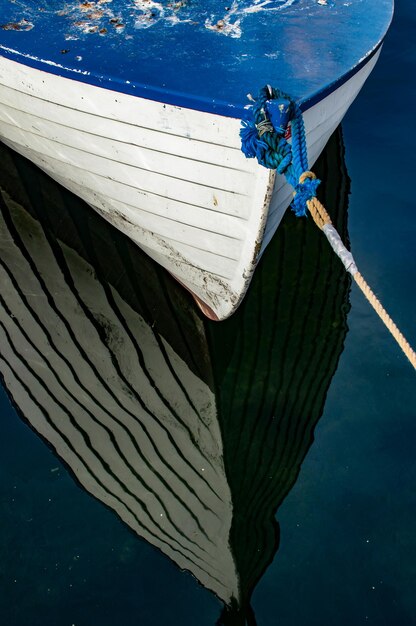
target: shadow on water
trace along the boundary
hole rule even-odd
[[[250,602],[253,590],[274,557],[279,545],[279,528],[274,515],[295,482],[303,460],[313,440],[313,431],[323,410],[326,394],[344,344],[350,281],[312,220],[298,220],[289,211],[260,263],[244,303],[232,318],[219,324],[203,320],[188,294],[167,274],[85,205],[15,154],[1,146],[1,175],[0,270],[2,283],[0,325],[2,351],[0,365],[5,387],[20,416],[53,448],[82,487],[115,512],[133,532],[150,542],[222,600],[224,608],[217,624],[240,626],[257,624]],[[336,132],[314,170],[322,178],[321,197],[345,240],[349,183],[345,167],[341,131]]]

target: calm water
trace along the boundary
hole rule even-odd
[[[214,625],[224,606],[209,588],[225,599],[239,575],[249,623],[292,626],[372,624],[406,626],[416,623],[415,455],[416,433],[416,389],[413,371],[358,291],[350,286],[313,229],[287,217],[278,238],[266,254],[246,303],[236,317],[220,326],[207,324],[203,332],[196,314],[180,315],[191,303],[159,270],[147,265],[138,290],[132,286],[143,261],[120,236],[108,242],[108,229],[67,196],[3,153],[3,170],[10,182],[18,169],[22,183],[16,193],[25,210],[9,202],[2,232],[21,244],[7,248],[6,263],[20,282],[12,286],[28,314],[8,324],[2,316],[2,352],[17,408],[13,408],[5,391],[0,395],[0,621],[14,626],[172,625]],[[351,181],[350,197],[340,137],[335,137],[319,166],[333,181],[325,190],[326,200],[342,231],[347,227],[353,251],[361,270],[412,344],[416,344],[414,320],[416,279],[414,201],[412,197],[415,88],[414,12],[410,0],[398,0],[395,20],[377,68],[343,123],[346,165]],[[149,439],[164,451],[156,464],[167,485],[145,461]],[[132,415],[148,429],[137,434],[137,465],[131,452]],[[39,229],[31,216],[46,199],[51,209]],[[59,449],[64,463],[29,426],[27,420]],[[160,429],[147,420],[140,398],[155,417],[163,416]],[[74,241],[72,247],[56,247],[51,232]],[[152,527],[145,510],[160,510],[162,520]],[[233,625],[245,623],[238,611],[223,617]],[[194,460],[206,474],[193,475],[188,462]],[[95,253],[83,262],[83,249],[91,244]],[[231,524],[231,547],[221,543]],[[9,317],[14,314],[12,298],[5,304]],[[121,293],[121,300],[107,285],[106,279]],[[39,406],[50,419],[42,422]],[[277,507],[278,528],[271,516]],[[78,487],[79,480],[95,497]],[[221,431],[223,450],[216,447]],[[229,514],[232,493],[234,520]],[[112,263],[106,263],[110,246]]]

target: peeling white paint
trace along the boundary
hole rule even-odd
[[[104,36],[109,34],[122,33],[128,28],[137,30],[149,28],[158,24],[173,27],[183,24],[190,24],[195,27],[217,32],[238,39],[242,34],[242,22],[249,14],[281,11],[295,4],[299,0],[234,0],[228,8],[225,4],[220,13],[212,12],[209,5],[201,5],[197,8],[188,0],[127,0],[124,5],[113,6],[113,0],[70,1],[58,10],[51,10],[48,6],[38,7],[38,11],[29,11],[27,17],[33,20],[24,19],[3,25],[3,28],[13,30],[29,30],[35,27],[38,19],[46,13],[66,18],[68,31],[65,40],[75,40],[92,34]],[[316,0],[321,3],[328,0]],[[125,34],[126,39],[132,35]]]
[[[231,20],[234,14],[230,13],[214,23],[215,19],[214,16],[206,20],[205,25],[206,29],[215,31],[223,34],[228,35],[234,38],[240,38],[242,33],[240,25],[241,23],[241,19],[236,19],[233,23]]]
[[[0,27],[4,30],[26,31],[30,30],[34,27],[33,23],[23,18],[18,22],[10,22],[6,24],[1,25]]]
[[[240,0],[234,0],[230,7],[226,9],[226,13],[218,19],[218,16],[212,15],[206,19],[205,24],[206,28],[234,38],[240,38],[242,34],[241,24],[243,20],[247,15],[255,13],[280,11],[293,5],[298,0],[278,0],[278,4],[275,0],[255,0],[247,6]]]

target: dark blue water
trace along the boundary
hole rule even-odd
[[[296,482],[277,512],[280,529],[280,544],[275,556],[255,587],[251,601],[258,625],[281,624],[293,626],[372,624],[406,626],[416,623],[416,599],[414,593],[416,577],[416,459],[416,389],[414,372],[357,289],[352,286],[344,349],[328,390],[323,413],[315,429],[315,437]],[[16,413],[4,391],[0,397],[0,621],[14,626],[114,626],[178,624],[214,625],[221,611],[221,602],[191,576],[126,527],[111,510],[81,490],[60,460]],[[415,123],[414,119],[416,52],[414,44],[415,18],[411,0],[398,0],[395,19],[377,67],[343,123],[347,167],[351,180],[348,226],[352,249],[359,267],[411,343],[416,345],[416,330],[414,325],[416,268],[414,249],[416,227],[413,196]]]

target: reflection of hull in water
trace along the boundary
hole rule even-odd
[[[225,469],[231,491],[234,511],[230,541],[238,572],[244,615],[252,591],[274,556],[279,544],[279,528],[274,514],[295,482],[302,462],[313,440],[314,427],[322,413],[327,391],[341,353],[346,331],[346,316],[348,309],[349,278],[312,221],[301,220],[288,213],[271,244],[272,252],[264,259],[236,326],[232,319],[222,323],[214,338],[221,347],[226,336],[234,331],[232,355],[217,384],[217,397],[220,405]],[[349,182],[343,159],[343,148],[340,136],[335,134],[316,168],[325,184],[323,199],[345,241]],[[240,623],[232,612],[228,620],[233,624]]]
[[[262,261],[247,298],[235,317],[219,325],[202,322],[184,292],[130,243],[67,195],[46,178],[37,183],[29,166],[5,152],[5,169],[12,184],[16,165],[27,188],[19,187],[24,210],[4,192],[0,273],[2,282],[0,330],[2,338],[1,370],[8,390],[23,417],[55,448],[83,486],[115,511],[134,531],[161,550],[234,609],[222,615],[243,623],[252,589],[272,559],[278,546],[278,531],[273,515],[293,484],[309,446],[344,341],[348,279],[314,224],[288,214]],[[333,138],[320,163],[323,178],[330,181],[324,191],[326,205],[331,208],[337,228],[345,234],[347,183],[339,137]]]
[[[106,294],[102,284],[93,278],[94,270],[74,250],[47,241],[38,222],[18,207],[12,208],[1,232],[3,246],[1,266],[4,308],[1,322],[3,358],[9,365],[3,369],[6,385],[21,411],[35,429],[48,440],[73,471],[81,484],[118,513],[133,530],[161,549],[182,568],[191,569],[195,576],[226,601],[238,592],[234,564],[227,546],[231,519],[231,497],[224,473],[222,447],[213,393],[185,364],[163,339],[160,346],[152,329],[114,292]]]

